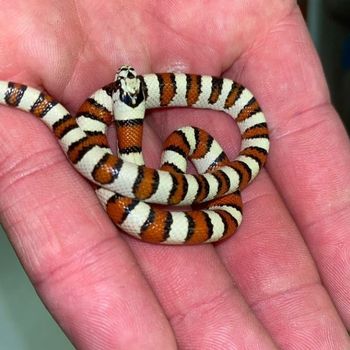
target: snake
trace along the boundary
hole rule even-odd
[[[166,244],[189,244],[212,243],[231,236],[242,222],[242,203],[240,191],[253,181],[266,162],[270,146],[268,129],[265,117],[258,102],[249,90],[242,85],[228,78],[172,72],[138,75],[133,67],[124,64],[118,70],[113,81],[96,91],[83,103],[74,117],[62,104],[47,93],[24,84],[0,80],[0,104],[23,110],[42,120],[54,134],[67,157],[77,171],[94,184],[96,193],[103,207],[115,225],[127,233],[146,242]],[[146,109],[181,107],[206,109],[224,112],[235,120],[241,135],[241,147],[236,159],[230,160],[215,139],[207,132],[194,126],[185,126],[175,131],[164,141],[161,168],[154,169],[145,165],[142,151],[143,127]],[[112,151],[107,138],[107,130],[115,122],[118,141],[117,152]],[[186,173],[188,159],[192,162],[197,170],[198,174]],[[190,210],[164,209],[161,205],[176,206],[191,206]]]

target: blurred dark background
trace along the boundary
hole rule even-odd
[[[315,44],[321,58],[331,93],[333,103],[341,116],[347,128],[350,133],[350,0],[301,0],[297,2],[301,8]]]

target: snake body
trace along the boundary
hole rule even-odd
[[[265,118],[255,98],[248,89],[230,79],[179,73],[168,73],[137,75],[133,68],[124,65],[119,69],[115,81],[96,91],[82,105],[74,117],[60,103],[44,92],[22,84],[0,81],[0,103],[24,110],[41,119],[52,131],[58,139],[69,160],[80,173],[99,187],[95,190],[106,211],[115,224],[134,237],[153,243],[180,244],[191,244],[213,242],[229,236],[236,230],[242,219],[242,205],[239,191],[243,189],[255,178],[266,161],[269,148],[268,130]],[[237,122],[242,138],[241,150],[235,160],[229,160],[217,142],[203,130],[193,127],[184,127],[174,132],[165,142],[161,168],[157,170],[144,165],[142,153],[142,129],[145,110],[166,107],[186,107],[218,110],[230,115]],[[118,155],[113,154],[107,141],[106,130],[115,120],[117,126],[118,146]],[[193,205],[193,209],[187,212],[162,210],[149,203],[176,205]],[[190,158],[200,174],[196,175],[186,174],[186,162]]]

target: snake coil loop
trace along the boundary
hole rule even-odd
[[[0,80],[0,103],[27,111],[39,118],[50,128],[58,139],[69,160],[80,173],[98,186],[96,192],[107,213],[117,226],[137,238],[154,243],[177,244],[192,244],[214,242],[233,234],[242,221],[242,206],[240,192],[255,178],[266,161],[269,148],[268,130],[264,116],[254,96],[243,86],[229,79],[178,73],[147,74],[138,76],[131,66],[122,66],[116,74],[115,81],[96,91],[81,105],[75,118],[61,104],[45,93],[25,85]],[[162,107],[185,107],[218,110],[230,115],[237,122],[242,138],[241,150],[235,160],[229,160],[218,143],[205,131],[195,127],[183,127],[172,133],[165,142],[161,168],[157,170],[145,166],[142,154],[142,133],[145,110]],[[117,127],[118,155],[113,154],[108,144],[106,132],[114,119]],[[193,205],[193,210],[185,212],[161,210],[149,203],[177,205]],[[198,175],[186,174],[186,166],[188,158],[193,162],[198,171]]]

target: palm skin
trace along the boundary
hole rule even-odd
[[[55,139],[42,123],[22,112],[1,107],[0,198],[1,220],[16,251],[41,298],[72,342],[81,349],[188,349],[344,349],[350,346],[346,328],[350,328],[350,235],[350,152],[349,140],[330,102],[321,68],[295,1],[232,1],[218,0],[204,4],[200,1],[76,1],[0,0],[0,79],[17,81],[47,90],[73,112],[94,90],[111,81],[117,68],[124,63],[133,64],[139,73],[177,71],[226,76],[242,83],[254,93],[266,114],[271,132],[271,151],[267,168],[243,193],[244,221],[238,233],[232,238],[214,246],[174,247],[145,244],[121,234],[112,224],[99,204],[90,185],[70,166]],[[189,123],[207,129],[221,142],[231,158],[237,153],[238,143],[232,121],[214,112],[191,110],[158,111],[148,119],[144,137],[148,164],[157,167],[161,141],[175,128]]]

